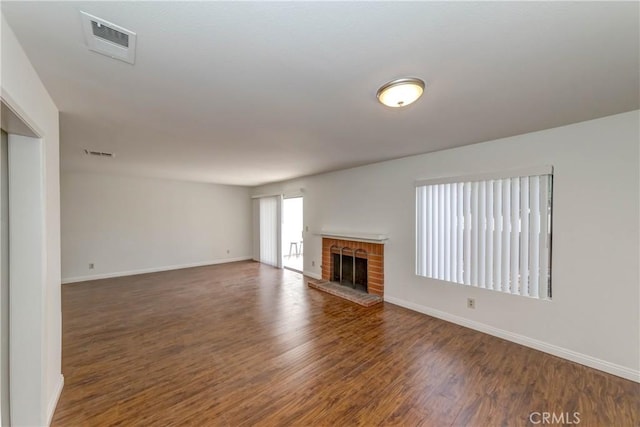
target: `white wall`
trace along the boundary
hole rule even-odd
[[[469,146],[417,156],[255,188],[255,195],[304,188],[304,220],[310,231],[305,237],[305,273],[320,276],[321,238],[311,233],[326,230],[386,233],[391,237],[385,248],[385,300],[462,324],[638,381],[640,367],[639,184],[639,113],[635,111],[591,121]],[[553,301],[548,302],[457,285],[415,276],[415,180],[549,164],[554,166],[553,271]],[[476,298],[476,310],[466,309],[466,297]]]
[[[8,137],[4,130],[0,134],[0,252],[0,363],[0,409],[2,410],[0,416],[0,425],[10,426],[9,409],[9,259],[8,252],[9,248],[8,197]]]
[[[147,178],[68,172],[63,172],[61,179],[62,193],[62,274],[64,283],[74,281],[230,261],[252,258],[252,244],[251,201],[248,188],[241,187]],[[95,268],[90,271],[88,263],[94,263]]]
[[[46,383],[45,367],[42,362],[46,351],[45,319],[46,311],[44,300],[47,293],[44,284],[44,277],[46,269],[45,232],[43,217],[44,208],[43,187],[43,161],[42,157],[43,145],[42,139],[10,134],[8,138],[9,190],[9,269],[10,341],[9,345],[10,361],[10,409],[12,425],[43,425],[45,417],[46,399],[45,395]]]
[[[21,331],[25,335],[38,334],[41,341],[36,351],[39,365],[30,371],[30,381],[37,385],[39,395],[30,400],[14,403],[12,395],[12,422],[16,425],[45,425],[51,417],[62,385],[61,364],[61,316],[60,293],[60,215],[59,176],[59,143],[58,110],[46,90],[6,21],[2,15],[1,24],[1,90],[2,99],[40,138],[40,150],[35,154],[43,162],[39,165],[30,164],[30,167],[39,167],[41,171],[30,171],[30,173],[40,173],[42,180],[37,184],[42,210],[37,214],[38,224],[25,224],[25,229],[17,229],[10,223],[12,237],[30,234],[32,226],[43,232],[38,248],[44,256],[42,265],[29,264],[30,268],[38,270],[41,274],[33,275],[36,279],[18,284],[20,288],[14,289],[14,278],[11,278],[12,293],[19,292],[26,296],[28,292],[34,292],[34,298],[28,307],[12,307],[12,313],[24,310],[36,310],[42,319],[35,328]],[[18,259],[10,253],[12,273],[14,263],[27,261]],[[12,142],[10,134],[9,139],[10,151]],[[11,172],[12,163],[8,165]]]

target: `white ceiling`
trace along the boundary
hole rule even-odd
[[[61,112],[61,155],[62,169],[131,174],[244,185],[253,185],[495,139],[600,117],[639,108],[639,6],[637,2],[397,3],[323,3],[87,2],[2,2],[2,10]],[[80,18],[80,9],[138,33],[137,56],[134,66],[89,51],[84,44]],[[404,110],[390,109],[376,103],[376,89],[390,79],[414,75],[427,81],[426,96]],[[115,159],[91,158],[83,154],[83,148],[116,152]]]

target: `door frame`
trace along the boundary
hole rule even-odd
[[[46,382],[46,346],[45,309],[47,260],[46,243],[46,203],[45,156],[43,133],[3,89],[0,98],[2,110],[2,128],[8,133],[8,175],[9,243],[9,305],[8,351],[9,367],[8,414],[2,412],[0,416],[5,420],[8,415],[13,425],[49,425],[48,412]]]

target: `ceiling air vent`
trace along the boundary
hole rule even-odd
[[[84,12],[80,12],[81,14],[85,40],[89,49],[96,52],[128,63],[133,64],[135,59],[136,33],[123,28],[107,21]]]
[[[98,151],[91,150],[85,149],[84,151],[86,155],[92,156],[103,157],[111,158],[115,157],[115,154],[113,153]]]

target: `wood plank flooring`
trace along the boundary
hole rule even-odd
[[[237,263],[63,285],[63,371],[66,383],[53,420],[53,426],[347,426],[351,425],[448,426],[530,426],[530,412],[580,413],[580,426],[640,426],[640,385],[632,382],[386,303],[366,308],[305,286],[301,274],[249,262]]]

